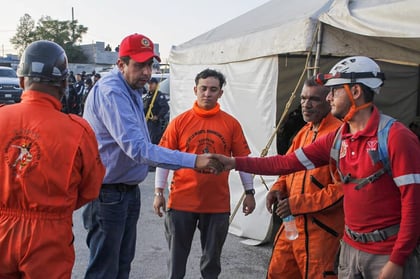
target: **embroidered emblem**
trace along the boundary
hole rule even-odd
[[[345,157],[347,152],[348,146],[347,141],[345,140],[343,140],[340,148],[339,158],[341,159]]]
[[[39,163],[41,151],[39,145],[37,144],[37,140],[39,137],[37,134],[27,130],[20,130],[15,132],[15,135],[8,143],[5,150],[5,159],[7,164],[12,171],[15,176],[21,176],[28,173],[34,169]]]
[[[375,151],[377,150],[377,146],[378,142],[377,140],[369,140],[367,143],[366,151]]]
[[[150,44],[151,45],[149,40],[145,38],[144,37],[141,41],[141,44],[143,47],[150,48]]]
[[[29,163],[32,161],[33,157],[31,153],[30,154],[31,143],[25,144],[27,143],[25,143],[20,146],[18,145],[11,145],[11,146],[19,149],[20,150],[19,155],[15,161],[15,162],[13,165],[13,167],[15,167],[19,164],[20,168],[24,167]]]

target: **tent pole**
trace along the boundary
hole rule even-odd
[[[302,82],[304,78],[305,72],[309,69],[307,68],[309,59],[311,55],[311,52],[308,52],[306,60],[305,67],[302,72],[300,76],[296,86],[289,99],[286,105],[282,115],[277,125],[266,146],[262,151],[260,155],[260,157],[264,157],[268,154],[269,148],[271,145],[280,127],[283,122],[296,95],[297,90],[299,86]],[[245,197],[245,193],[243,193],[231,214],[229,221],[229,224],[231,224],[237,212]],[[260,178],[262,183],[265,187],[268,192],[269,188],[266,183],[262,175],[260,175]]]
[[[317,41],[316,46],[315,61],[313,69],[313,75],[314,75],[318,74],[319,70],[320,58],[320,56],[322,44],[323,26],[321,22],[318,22],[317,31]]]
[[[292,103],[296,95],[298,89],[300,85],[304,80],[305,73],[310,70],[309,61],[312,55],[312,50],[315,44],[317,36],[318,29],[316,29],[313,38],[311,45],[306,58],[305,66],[299,78],[295,88],[291,94],[291,95],[280,118],[279,122],[278,122],[274,131],[265,147],[261,152],[260,157],[265,157],[268,153],[270,147],[281,125],[284,121]],[[231,214],[229,221],[229,224],[231,224],[237,212],[245,197],[245,193],[243,193]],[[266,183],[262,175],[260,175],[261,182],[265,187],[268,192],[269,188]]]

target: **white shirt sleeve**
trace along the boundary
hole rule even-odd
[[[155,188],[157,188],[164,189],[166,186],[167,188],[167,181],[169,173],[169,171],[171,170],[158,167],[157,166],[155,173]]]
[[[244,188],[244,190],[250,190],[254,188],[253,183],[253,178],[254,178],[253,174],[248,173],[240,171],[239,170],[239,174],[242,184]]]

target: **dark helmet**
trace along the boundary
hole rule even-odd
[[[157,83],[155,84],[159,83],[157,79],[153,77],[153,78],[150,79],[149,84],[153,83]]]
[[[89,77],[87,79],[86,77],[85,83],[88,85],[92,85],[93,83],[92,79]]]
[[[61,81],[66,80],[68,75],[68,66],[67,57],[63,48],[59,45],[53,42],[45,40],[40,40],[32,43],[24,50],[17,71],[17,75],[20,77],[32,77],[37,82],[42,82],[51,83],[54,85],[59,86]]]

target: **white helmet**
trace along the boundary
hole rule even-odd
[[[363,56],[352,56],[344,59],[340,61],[330,70],[329,77],[324,78],[326,79],[325,86],[332,86],[351,83],[361,83],[372,89],[375,93],[379,93],[380,88],[383,84],[383,81],[385,78],[384,74],[380,71],[378,64],[373,60],[367,57]]]

